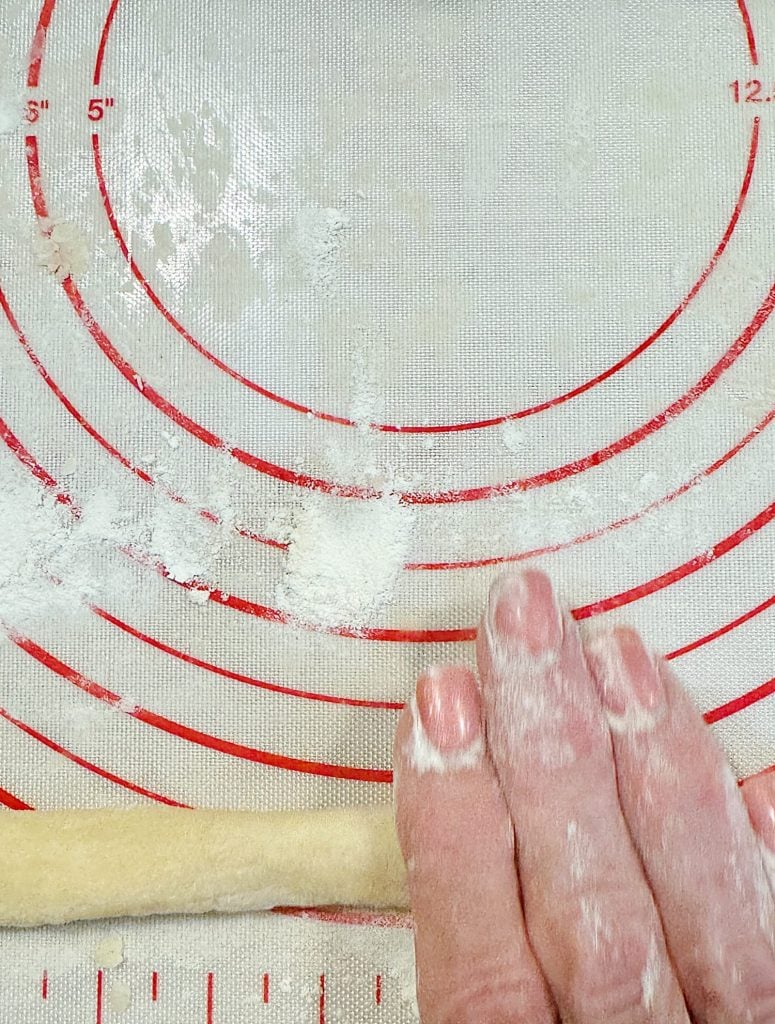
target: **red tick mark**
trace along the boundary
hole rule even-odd
[[[207,983],[206,1018],[207,1024],[213,1024],[214,1018],[214,977],[213,972],[209,972],[207,976]]]

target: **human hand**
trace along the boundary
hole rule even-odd
[[[775,1024],[775,902],[765,863],[775,861],[775,775],[758,776],[740,790],[710,730],[667,666],[649,654],[634,631],[619,627],[583,641],[573,620],[558,609],[548,578],[535,570],[502,577],[493,587],[476,645],[481,688],[472,673],[461,667],[433,667],[418,681],[416,701],[400,717],[395,746],[397,825],[408,872],[414,918],[419,1002],[422,1024],[689,1024]]]

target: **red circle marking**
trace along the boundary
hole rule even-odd
[[[744,24],[749,52],[750,59],[753,66],[757,66],[759,62],[756,40],[750,15],[747,6],[746,0],[737,0],[737,4]]]
[[[455,561],[408,563],[403,567],[410,571],[436,571],[480,568],[509,564],[545,556],[595,539],[638,520],[647,514],[671,502],[710,476],[732,459],[770,424],[775,416],[773,408],[735,445],[709,466],[673,491],[630,515],[569,540],[510,554]],[[183,497],[170,490],[145,471],[135,466],[111,444],[84,418],[53,379],[33,349],[23,332],[0,285],[0,306],[25,353],[42,379],[75,420],[101,447],[144,482],[151,486],[160,486],[163,493],[173,501],[188,507],[192,507]],[[244,538],[286,551],[289,544],[262,536],[241,527],[235,527],[235,532]],[[195,508],[196,512],[205,520],[217,525],[222,523],[221,517],[206,509]]]
[[[389,642],[420,643],[472,641],[476,636],[476,627],[424,629],[402,629],[378,627],[324,627],[300,620],[281,610],[212,588],[201,582],[189,583],[174,580],[165,566],[150,557],[127,546],[118,549],[139,564],[152,568],[160,575],[187,591],[208,589],[208,600],[244,614],[298,628],[353,639]],[[640,600],[698,571],[738,547],[775,518],[775,500],[735,531],[708,549],[671,570],[627,590],[572,610],[571,614],[577,619],[589,618]],[[58,487],[56,480],[42,468],[5,423],[0,418],[0,436],[23,465],[32,471],[37,467],[37,476],[50,490]],[[67,506],[74,516],[81,516],[81,511],[66,492],[57,492],[57,499]]]
[[[442,492],[397,492],[397,496],[406,504],[417,505],[452,504],[477,501],[548,485],[589,470],[635,446],[673,420],[698,400],[745,351],[769,317],[775,305],[774,284],[752,321],[733,344],[694,386],[660,413],[618,440],[584,457],[529,477],[467,489]],[[225,452],[247,467],[284,482],[341,497],[369,500],[381,497],[381,493],[373,488],[356,485],[341,485],[329,480],[309,476],[269,462],[241,449],[227,446],[224,440],[185,414],[148,383],[142,382],[134,368],[115,347],[90,311],[71,276],[60,283],[75,312],[102,352],[136,392],[184,430],[212,448]],[[30,184],[36,213],[43,220],[47,215],[47,207],[42,188],[38,152],[38,142],[36,136],[26,136],[26,150]]]
[[[123,714],[160,731],[196,745],[246,761],[305,774],[364,782],[387,783],[392,782],[392,772],[386,769],[377,769],[328,763],[286,756],[223,739],[167,718],[140,706],[126,708],[121,696],[109,690],[65,663],[31,639],[6,628],[7,635],[19,648],[56,674],[79,689]]]
[[[451,424],[421,425],[404,425],[369,423],[369,428],[377,431],[408,434],[437,434],[461,432],[491,427],[530,416],[560,405],[585,393],[613,376],[641,355],[671,328],[697,295],[713,271],[728,245],[740,218],[750,187],[758,151],[759,123],[754,120],[744,177],[735,207],[721,240],[700,276],[681,302],[650,335],[630,352],[605,370],[570,390],[550,399],[515,412],[485,419]],[[317,410],[286,398],[258,384],[223,361],[193,336],[170,311],[154,290],[131,254],[118,224],[105,181],[98,133],[92,133],[92,146],[95,171],[99,190],[111,229],[120,251],[136,279],[152,304],[174,330],[196,351],[228,376],[265,398],[293,411],[324,421],[350,427],[363,427],[354,420]]]
[[[231,680],[262,689],[298,698],[355,707],[388,710],[401,710],[404,706],[403,702],[380,700],[361,699],[321,693],[269,682],[224,668],[173,647],[137,629],[98,606],[90,605],[90,609],[100,618],[141,642],[188,664]]]
[[[141,796],[166,805],[181,808],[189,808],[189,805],[181,803],[169,797],[156,793],[111,772],[81,757],[14,716],[0,706],[0,717],[17,728],[28,736],[60,755],[90,772],[106,780]]]
[[[178,723],[138,706],[129,711],[122,708],[122,698],[69,666],[30,639],[4,626],[10,640],[45,667],[91,696],[148,725],[189,742],[232,756],[289,770],[333,777],[391,784],[393,777],[392,770],[368,769],[303,760],[270,753],[221,739]],[[775,677],[759,686],[704,714],[704,721],[712,725],[745,709],[775,693]],[[115,775],[111,781],[126,782]],[[149,791],[144,791],[142,795],[149,795]]]
[[[223,525],[222,517],[209,510],[194,506],[184,498],[160,482],[145,470],[137,466],[99,433],[71,401],[52,377],[23,332],[3,290],[0,285],[0,305],[23,350],[42,380],[81,428],[115,460],[145,484],[158,487],[163,494],[173,502],[193,509],[202,519],[215,525]],[[234,532],[246,539],[282,550],[287,550],[288,544],[258,534],[243,527],[234,526]]]
[[[17,797],[9,791],[0,787],[0,804],[11,810],[24,811],[32,811],[34,808]]]

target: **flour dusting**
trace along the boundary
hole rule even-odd
[[[294,514],[284,575],[279,586],[277,598],[280,607],[295,618],[324,627],[347,626],[358,628],[371,622],[389,601],[396,580],[401,572],[407,555],[412,529],[411,511],[389,492],[379,499],[364,502],[331,498],[311,492]]]
[[[641,976],[642,1004],[647,1011],[652,1010],[661,977],[661,958],[656,936],[652,935],[650,940],[646,963]]]
[[[325,292],[331,291],[337,275],[339,255],[344,239],[343,233],[349,224],[349,218],[338,209],[309,207],[300,211],[296,217],[293,231],[292,242],[293,253],[300,264],[303,276],[318,290]]]
[[[0,620],[23,629],[41,621],[85,614],[84,603],[98,603],[110,594],[129,591],[136,586],[137,573],[132,560],[119,554],[119,548],[129,548],[140,556],[162,564],[170,577],[180,582],[208,579],[218,553],[232,539],[225,513],[223,526],[205,522],[195,511],[170,500],[159,490],[148,491],[140,505],[130,490],[112,483],[86,489],[68,505],[11,461],[0,461]],[[78,466],[69,467],[64,459],[68,485]],[[203,583],[204,601],[209,595]]]

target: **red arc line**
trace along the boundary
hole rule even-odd
[[[501,483],[435,493],[405,492],[397,495],[404,503],[414,505],[439,505],[478,501],[553,483],[593,468],[636,445],[683,413],[729,369],[760,331],[775,306],[775,284],[749,325],[711,369],[690,389],[667,408],[633,431],[585,457],[533,476]],[[101,351],[135,390],[179,427],[215,449],[227,453],[245,466],[285,482],[344,498],[375,499],[381,497],[377,489],[353,484],[342,484],[301,473],[269,462],[241,449],[227,446],[224,440],[183,413],[149,383],[139,387],[137,373],[97,323],[72,278],[66,278],[61,284],[75,311]],[[35,210],[39,217],[46,219],[47,209],[42,187],[37,136],[28,134],[26,148],[30,182]]]
[[[26,803],[7,790],[0,787],[0,804],[11,810],[26,811],[35,809],[32,806]]]
[[[327,628],[299,620],[278,609],[227,593],[217,588],[209,590],[209,600],[242,613],[303,629],[349,638],[376,641],[415,643],[472,641],[476,635],[476,627],[425,629],[401,629],[377,627],[365,627],[358,629],[343,627]],[[571,614],[577,619],[588,618],[639,600],[664,588],[698,571],[735,548],[775,518],[775,502],[773,502],[738,529],[699,555],[663,574],[618,594],[572,610]],[[118,549],[140,564],[152,568],[164,578],[189,591],[203,589],[203,583],[182,583],[172,578],[165,566],[128,547]],[[24,465],[36,464],[35,460],[0,418],[0,435]],[[63,495],[64,501],[69,504],[74,515],[82,514],[68,495]],[[55,488],[59,485],[41,468],[41,473],[50,481],[47,486]]]
[[[481,500],[550,484],[586,471],[633,447],[677,417],[698,400],[745,351],[775,308],[775,286],[774,284],[750,324],[723,355],[692,388],[661,412],[633,431],[607,446],[582,458],[530,477],[460,490],[441,492],[403,492],[398,495],[405,504],[447,504]],[[139,387],[136,370],[118,351],[93,317],[72,278],[68,277],[61,284],[74,310],[102,352],[138,393],[184,430],[212,448],[226,452],[243,464],[261,473],[290,484],[342,497],[368,499],[380,498],[380,493],[373,488],[341,484],[300,473],[264,460],[239,448],[229,448],[221,438],[186,415],[149,384]],[[39,217],[46,218],[47,212],[41,181],[37,140],[36,136],[27,136],[26,147],[29,176],[35,210]]]
[[[100,84],[105,52],[109,34],[116,12],[118,6],[119,0],[112,0],[102,31],[98,47],[93,76],[93,84],[96,86]]]
[[[683,300],[649,336],[629,353],[605,370],[576,387],[553,398],[515,412],[486,419],[452,424],[422,425],[369,424],[369,428],[383,432],[413,434],[436,434],[468,431],[492,427],[509,421],[528,417],[560,405],[583,394],[616,374],[649,348],[672,327],[700,291],[725,251],[739,221],[750,187],[758,150],[760,121],[757,117],[753,123],[747,163],[740,191],[729,222],[709,262]],[[96,178],[106,214],[119,250],[151,303],[170,325],[194,350],[234,380],[265,398],[293,411],[325,421],[349,427],[360,426],[355,420],[320,411],[288,399],[258,384],[223,361],[193,336],[171,312],[157,294],[130,253],[114,211],[106,184],[98,134],[92,133],[92,147]]]
[[[410,571],[422,570],[429,571],[459,570],[504,565],[541,557],[591,541],[639,520],[648,514],[670,503],[710,477],[731,460],[770,425],[775,418],[774,407],[742,438],[730,449],[710,465],[674,490],[631,514],[593,530],[568,540],[505,555],[455,561],[439,562],[409,563],[403,567]]]
[[[81,428],[101,447],[122,466],[147,485],[158,487],[163,494],[176,504],[180,504],[193,509],[202,519],[215,525],[222,525],[223,519],[212,511],[194,506],[184,498],[164,485],[143,469],[137,466],[105,438],[85,417],[62,390],[39,358],[23,331],[11,308],[6,295],[0,285],[0,305],[23,350],[42,380]],[[287,544],[258,534],[243,527],[234,527],[235,533],[247,539],[268,546],[283,550],[287,549]]]
[[[39,86],[43,56],[48,32],[55,5],[57,0],[44,0],[39,16],[29,55],[27,78],[27,88],[35,88]]]
[[[617,594],[575,609],[572,613],[575,619],[582,620],[632,603],[669,586],[681,579],[698,571],[731,551],[772,521],[775,516],[775,500],[731,534],[716,543],[709,549],[673,569],[637,586]]]
[[[775,693],[775,676],[772,679],[753,689],[704,714],[704,719],[709,725],[731,716],[741,711],[759,701]]]
[[[206,661],[169,645],[139,630],[96,605],[90,605],[91,610],[105,621],[145,644],[186,663],[226,678],[258,688],[299,698],[348,706],[390,710],[401,710],[404,706],[403,702],[352,698],[315,692],[273,683],[227,669]]]
[[[438,571],[479,568],[508,564],[544,556],[597,538],[632,523],[681,496],[694,486],[710,476],[728,462],[770,424],[775,416],[773,408],[750,431],[727,452],[708,467],[673,491],[630,515],[569,540],[509,554],[457,561],[408,563],[403,567],[409,571]],[[136,466],[90,424],[64,393],[38,357],[21,328],[0,285],[0,305],[23,350],[46,385],[81,427],[110,455],[147,485],[159,487],[170,500],[188,507],[192,507],[184,498],[163,485],[144,470]],[[235,532],[246,539],[282,550],[287,550],[289,544],[259,535],[242,527],[235,527]],[[219,526],[223,520],[215,513],[206,509],[193,507],[201,518]],[[41,479],[48,485],[51,478],[45,473]]]
[[[747,6],[746,0],[737,0],[737,4],[742,18],[745,29],[750,58],[752,65],[757,66],[759,62],[756,41],[752,23]]]
[[[775,594],[748,611],[704,636],[677,649],[665,656],[666,660],[672,660],[683,656],[721,637],[775,605]]]
[[[124,708],[121,697],[75,670],[30,639],[10,630],[6,630],[9,637],[19,648],[56,674],[89,695],[138,721],[183,740],[242,760],[306,774],[366,782],[389,783],[392,779],[392,772],[388,770],[333,764],[285,756],[223,739],[174,721],[142,707]]]
[[[410,562],[403,566],[408,570],[435,570],[481,568],[488,566],[501,565],[537,558],[598,539],[613,530],[629,524],[686,494],[690,488],[719,470],[765,429],[775,417],[774,408],[726,453],[709,466],[668,494],[630,515],[619,519],[567,541],[515,553],[449,562]],[[49,374],[16,320],[5,295],[0,286],[0,304],[11,328],[40,377],[80,426],[107,452],[147,484],[162,486],[154,478],[134,465],[112,444],[99,434],[82,415]],[[234,527],[240,536],[258,543],[287,551],[288,544],[260,536],[243,527]],[[30,465],[35,473],[47,486],[56,485],[52,478],[30,457]],[[206,509],[195,509],[202,518],[215,524],[221,524],[221,517]],[[184,499],[166,487],[162,487],[164,493],[171,501],[190,507]]]
[[[111,772],[81,757],[45,735],[26,723],[14,717],[4,708],[0,707],[0,717],[17,728],[28,736],[60,755],[90,772],[110,782],[137,794],[163,804],[186,809],[189,806],[166,796],[156,793]]]

